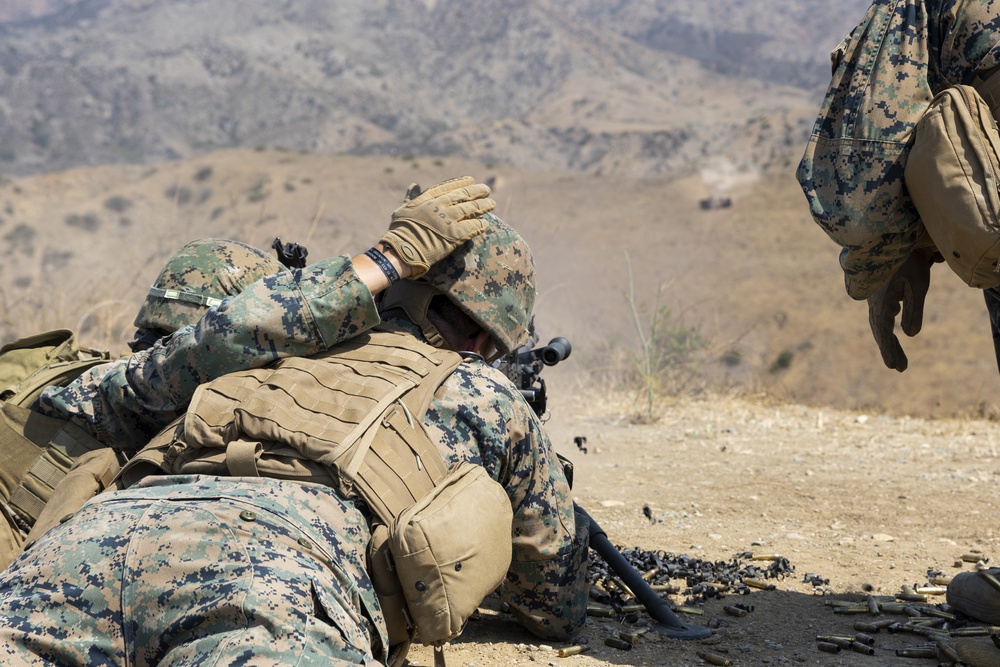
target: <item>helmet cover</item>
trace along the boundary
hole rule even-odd
[[[136,328],[155,329],[172,332],[195,321],[208,309],[219,304],[225,298],[239,293],[262,277],[280,272],[283,268],[279,261],[258,249],[237,241],[218,239],[203,239],[188,243],[169,259],[151,288],[134,322]]]
[[[491,212],[483,216],[488,223],[486,230],[465,243],[430,269],[420,280],[429,284],[445,295],[487,332],[499,352],[506,354],[518,348],[527,340],[529,323],[533,312],[535,296],[535,263],[527,243],[516,231]]]

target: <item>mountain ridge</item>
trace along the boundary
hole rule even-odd
[[[298,0],[282,3],[224,0],[83,0],[34,4],[34,18],[5,24],[0,64],[0,172],[20,174],[108,163],[152,163],[221,149],[265,147],[351,155],[459,155],[526,168],[555,168],[588,173],[691,174],[706,160],[723,156],[754,170],[786,167],[811,127],[822,73],[815,61],[837,41],[818,49],[814,29],[789,29],[786,14],[809,15],[793,0],[775,0],[773,35],[741,0],[710,0],[706,6],[673,2],[596,4],[588,0],[484,1],[473,6],[456,0],[401,0],[325,2]],[[747,23],[743,32],[705,27],[713,9],[737,8],[730,21]],[[812,0],[804,3],[825,16],[842,15]],[[782,82],[781,72],[800,72]]]

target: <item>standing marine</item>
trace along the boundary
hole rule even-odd
[[[915,130],[937,95],[954,86],[972,85],[995,115],[1000,107],[1000,76],[995,76],[1000,64],[1000,3],[993,0],[875,0],[860,23],[831,54],[833,77],[796,174],[815,220],[841,247],[840,260],[849,296],[868,302],[870,326],[886,367],[903,372],[908,362],[893,328],[899,316],[902,332],[911,337],[919,333],[932,265],[945,259],[918,212],[906,183],[907,166],[915,140]],[[948,604],[969,616],[993,624],[1000,622],[1000,591],[979,573],[965,572],[954,577],[948,588]],[[1000,362],[1000,292],[995,285],[984,289],[997,355]]]

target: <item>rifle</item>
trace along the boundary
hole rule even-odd
[[[705,626],[686,626],[675,614],[668,603],[655,592],[649,584],[610,541],[606,533],[584,509],[575,504],[576,513],[589,519],[589,547],[596,551],[642,604],[652,618],[661,624],[656,630],[666,636],[677,639],[701,639],[711,635],[713,631]],[[516,384],[522,395],[540,419],[545,413],[547,408],[546,385],[540,374],[545,366],[553,366],[570,356],[572,346],[567,338],[559,337],[551,339],[547,346],[535,347],[539,339],[532,321],[529,327],[529,343],[506,356],[500,366],[507,376]],[[572,464],[561,457],[564,465],[568,482],[572,488],[573,481]]]

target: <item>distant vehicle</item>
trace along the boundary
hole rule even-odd
[[[701,210],[708,210],[722,208],[728,208],[732,206],[732,199],[729,197],[724,197],[716,195],[712,195],[699,201]]]

